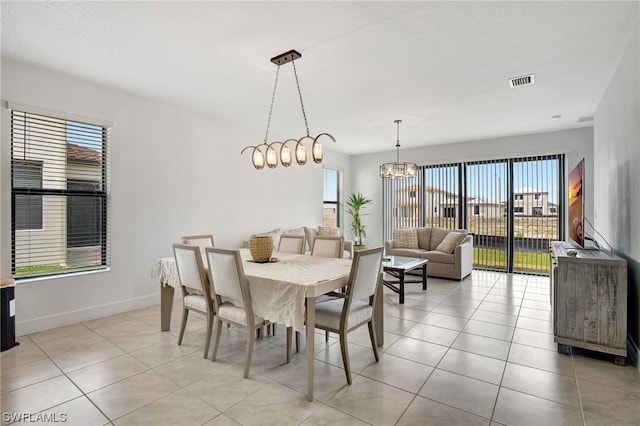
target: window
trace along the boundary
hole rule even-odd
[[[409,198],[415,199],[416,197],[416,192],[415,190],[411,190],[410,192],[409,190]]]
[[[100,235],[101,214],[102,210],[99,198],[92,196],[99,188],[99,182],[68,179],[67,190],[82,191],[86,193],[82,195],[69,195],[67,202],[67,247],[82,247],[99,245]]]
[[[534,195],[534,199],[537,200],[541,199],[540,198],[540,194],[538,193],[537,193]]]
[[[454,207],[444,207],[442,208],[443,216],[446,218],[455,218],[456,216],[455,212],[456,208]]]
[[[11,111],[12,220],[12,275],[17,278],[57,275],[79,271],[101,269],[109,266],[108,215],[108,154],[109,130],[108,125],[86,123],[19,110],[10,105]]]
[[[326,168],[324,169],[323,186],[323,226],[336,227],[340,227],[341,217],[339,213],[339,209],[341,198],[340,194],[341,180],[341,172],[338,170]]]
[[[474,267],[500,271],[548,274],[550,268],[548,252],[549,241],[561,239],[562,232],[559,212],[564,211],[562,191],[564,156],[552,154],[532,157],[497,159],[458,163],[420,166],[418,175],[411,179],[383,180],[383,240],[390,240],[394,229],[417,227],[463,228],[474,235]],[[402,217],[409,212],[403,206],[411,207],[412,218]],[[541,209],[532,210],[535,205]],[[412,191],[417,191],[414,199]],[[538,201],[533,201],[537,193]]]
[[[15,161],[13,168],[13,178],[14,186],[21,189],[21,193],[15,194],[13,203],[15,207],[15,228],[19,230],[42,229],[42,195],[32,195],[30,189],[38,189],[42,188],[42,162],[36,161]]]

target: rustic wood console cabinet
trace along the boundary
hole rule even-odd
[[[577,256],[570,256],[566,243],[555,241],[551,248],[552,264],[551,283],[555,341],[558,343],[558,352],[567,353],[568,345],[615,355],[615,364],[624,365],[626,360],[627,326],[627,266],[625,260],[607,251],[601,250],[585,250],[575,249]]]

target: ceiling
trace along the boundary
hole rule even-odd
[[[578,118],[592,115],[638,20],[638,2],[205,2],[41,2],[1,0],[2,57],[58,71],[152,99],[216,117],[255,132],[254,144],[263,141],[276,68],[269,58],[294,48],[304,55],[296,63],[311,135],[329,131],[338,141],[330,148],[349,154],[394,150],[396,138],[395,119],[403,119],[399,135],[403,148],[574,128],[594,123],[578,123]],[[305,129],[291,64],[281,66],[269,141],[304,136]],[[508,78],[535,73],[535,85],[510,89]]]

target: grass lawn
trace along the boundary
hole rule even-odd
[[[543,273],[549,273],[551,262],[549,253],[543,252],[532,252],[516,251],[514,254],[514,271],[522,272]],[[474,266],[499,269],[506,269],[506,250],[502,249],[484,248],[474,247]]]

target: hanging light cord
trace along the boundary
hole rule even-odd
[[[277,68],[274,85],[272,96],[271,103],[268,116],[268,120],[266,130],[264,141],[265,146],[266,145],[268,140],[268,133],[269,131],[271,118],[273,109],[276,91],[278,79],[279,75],[280,65],[278,65]]]
[[[306,114],[304,107],[300,86],[298,77],[295,64],[295,59],[292,63],[294,71],[295,78],[298,91],[301,104],[301,107],[305,124],[306,130],[306,134],[308,137],[310,133],[309,130]]]
[[[397,141],[396,145],[397,151],[397,164],[400,164],[399,157],[400,142],[399,141],[399,126],[401,122],[401,120],[395,120],[395,121],[397,125]]]

